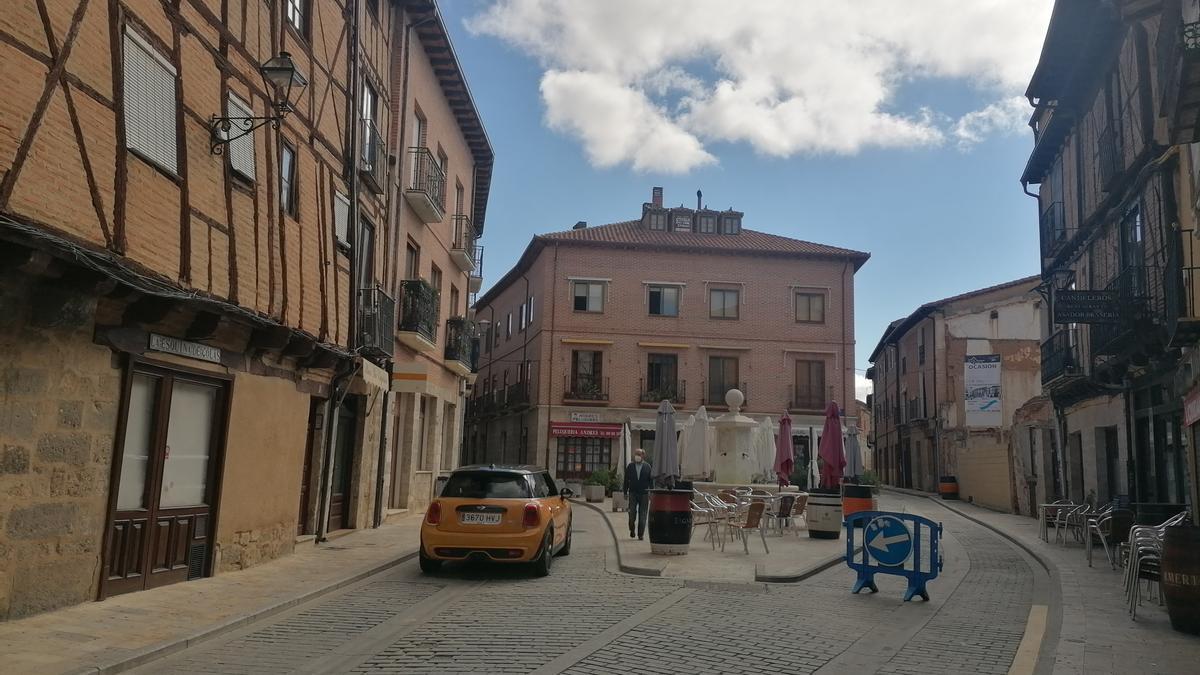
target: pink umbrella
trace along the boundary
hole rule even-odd
[[[825,420],[819,450],[819,456],[822,462],[821,471],[820,488],[837,489],[840,485],[846,463],[843,451],[839,409],[837,403],[831,401],[828,405],[825,412]]]
[[[778,436],[776,440],[776,453],[774,465],[774,469],[777,474],[778,480],[781,487],[787,486],[794,466],[791,438],[792,421],[785,411],[780,420]]]

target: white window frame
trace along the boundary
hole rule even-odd
[[[607,297],[607,283],[605,280],[583,279],[573,279],[570,284],[571,294],[571,299],[573,311],[584,313],[603,313],[605,308]],[[588,286],[596,285],[600,287],[599,307],[595,309],[591,308],[591,295],[590,288],[587,294],[589,307],[583,310],[575,309],[576,287],[581,284]]]
[[[123,52],[124,83],[123,92],[125,100],[124,121],[127,148],[172,175],[178,175],[178,139],[176,125],[175,91],[177,71],[173,64],[145,39],[128,26],[124,33]],[[130,68],[136,65],[136,57],[132,57],[131,47],[148,57],[147,61],[157,63],[170,78],[170,92],[140,91],[134,83],[147,81],[147,77],[133,78]]]
[[[348,228],[350,207],[351,205],[348,196],[336,190],[334,192],[334,213],[335,235],[337,243],[345,247],[350,247],[350,242],[348,238]]]
[[[678,284],[655,282],[650,282],[646,284],[646,296],[647,312],[649,316],[677,318],[681,313],[683,284]],[[671,314],[665,313],[654,313],[650,311],[650,293],[656,289],[662,290],[671,289],[676,290],[675,313]]]
[[[227,155],[229,159],[231,169],[243,177],[251,181],[255,181],[255,170],[256,158],[253,132],[242,135],[227,142]],[[226,103],[226,115],[231,118],[249,118],[254,116],[252,106],[232,92],[229,92]],[[224,134],[225,137],[240,133],[236,124],[230,131]]]

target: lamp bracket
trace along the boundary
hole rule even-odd
[[[285,111],[281,111],[279,115],[260,117],[226,117],[212,116],[210,120],[210,153],[216,155],[224,154],[225,146],[232,141],[245,136],[262,127],[269,124],[275,129],[279,128]]]

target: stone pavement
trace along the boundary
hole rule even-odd
[[[644,541],[630,538],[628,534],[628,513],[611,511],[611,500],[606,499],[603,503],[585,505],[599,508],[611,525],[620,551],[621,570],[631,573],[696,580],[745,583],[770,580],[797,580],[839,562],[845,555],[845,540],[811,539],[801,518],[799,534],[787,533],[781,535],[776,531],[766,532],[766,551],[758,533],[751,533],[748,544],[750,554],[746,553],[741,541],[724,536],[725,546],[722,552],[719,537],[715,546],[705,539],[707,525],[696,526],[688,556],[666,556],[651,554],[648,535]]]
[[[187,643],[273,614],[387,568],[417,554],[420,516],[409,516],[377,529],[355,531],[320,545],[298,544],[294,554],[249,569],[80,605],[19,620],[0,623],[0,671],[7,673],[54,673],[93,672],[140,657],[144,658],[186,647]]]
[[[1147,600],[1139,608],[1136,623],[1128,617],[1120,571],[1113,571],[1099,548],[1094,551],[1094,567],[1089,568],[1081,544],[1051,544],[1040,539],[1036,519],[991,511],[961,502],[939,502],[943,505],[999,531],[1023,545],[1049,567],[1051,576],[1057,583],[1059,616],[1057,638],[1049,647],[1053,652],[1053,672],[1068,675],[1096,675],[1136,673],[1194,673],[1200,669],[1200,638],[1171,630],[1165,609]]]

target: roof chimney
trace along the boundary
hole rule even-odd
[[[702,205],[702,191],[698,189],[696,193],[697,199],[697,205],[696,209],[701,211]]]
[[[573,227],[572,229],[577,230],[585,229],[587,226],[587,221],[578,221]]]
[[[652,187],[652,203],[655,208],[662,208],[663,204],[663,187]]]

